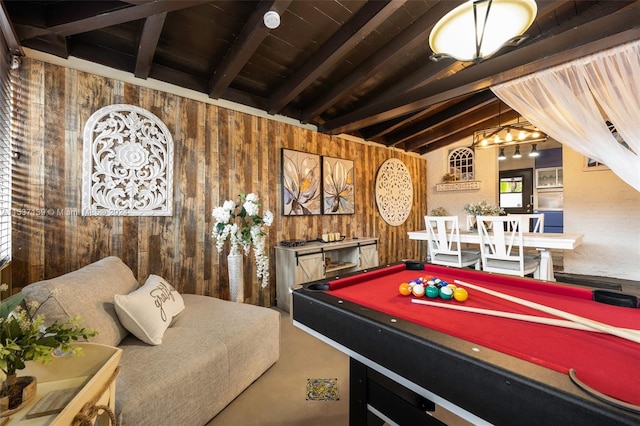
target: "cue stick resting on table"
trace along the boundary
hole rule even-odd
[[[575,322],[566,320],[514,313],[510,312],[465,306],[448,304],[418,299],[411,299],[412,303],[466,312],[476,313],[528,322],[586,331],[601,333],[606,332]],[[634,333],[638,330],[622,328],[620,329]]]
[[[632,341],[636,343],[640,343],[640,330],[636,331],[630,331],[583,317],[577,315],[531,301],[495,291],[473,284],[459,280],[454,280],[455,283],[468,287],[487,294],[525,306],[566,319],[570,321],[576,322],[603,332],[609,334]]]

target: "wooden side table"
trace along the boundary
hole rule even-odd
[[[10,416],[7,425],[29,426],[34,425],[67,426],[71,425],[75,416],[80,412],[86,403],[96,399],[96,405],[108,406],[115,413],[115,389],[116,385],[115,376],[122,353],[122,349],[105,345],[89,343],[78,343],[83,349],[83,356],[71,356],[55,357],[52,363],[45,365],[36,361],[27,362],[27,367],[19,372],[19,376],[35,376],[38,382],[36,395],[24,408]],[[26,414],[50,392],[69,388],[80,388],[68,404],[57,414],[26,419]],[[111,422],[108,414],[101,412],[97,419],[97,425],[107,425]]]

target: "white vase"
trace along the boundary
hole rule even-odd
[[[231,253],[227,256],[228,266],[229,282],[230,300],[237,302],[244,302],[244,289],[243,266],[243,253]]]

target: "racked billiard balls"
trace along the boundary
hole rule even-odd
[[[441,298],[447,300],[452,298],[453,296],[453,291],[451,288],[451,287],[446,286],[439,288],[439,294]]]

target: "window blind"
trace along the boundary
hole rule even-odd
[[[2,53],[0,56],[0,267],[11,260],[11,222],[12,216],[11,211],[11,163],[12,159],[11,140],[11,86],[10,71],[11,57],[5,42],[4,37],[0,37],[1,42],[0,49]]]

